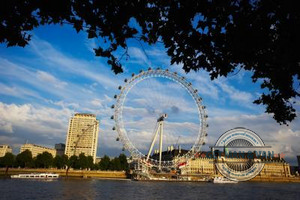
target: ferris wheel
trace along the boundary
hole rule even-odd
[[[201,147],[205,144],[205,138],[207,135],[207,129],[208,125],[206,121],[207,117],[205,107],[202,103],[202,99],[198,94],[198,90],[193,88],[192,84],[186,80],[186,78],[168,70],[156,69],[149,68],[146,72],[141,70],[138,75],[132,74],[132,78],[124,80],[124,85],[119,87],[120,93],[114,96],[116,103],[110,107],[114,110],[114,114],[111,118],[115,121],[115,125],[112,129],[117,131],[118,136],[116,140],[123,142],[123,149],[129,151],[133,159],[141,160],[149,166],[156,167],[159,169],[171,167],[175,167],[185,162],[196,154],[201,151]]]

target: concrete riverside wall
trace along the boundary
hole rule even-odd
[[[263,177],[257,176],[249,181],[254,182],[298,182],[299,184],[300,180],[300,177],[271,177],[273,176],[269,177]]]

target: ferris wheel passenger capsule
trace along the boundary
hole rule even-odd
[[[209,124],[206,124],[206,127],[209,127]]]
[[[132,77],[136,76],[134,75],[136,74],[132,73]]]
[[[119,141],[119,137],[118,138],[117,136],[116,141]]]
[[[125,148],[123,146],[122,151],[125,151]]]
[[[150,68],[149,66],[148,71],[152,70],[151,66]]]
[[[205,135],[206,136],[208,136],[207,132]]]
[[[205,145],[207,143],[203,142],[202,145]]]
[[[208,118],[208,115],[203,116],[206,118]]]
[[[117,95],[114,95],[115,100],[117,97]]]
[[[139,73],[142,73],[143,71],[144,70],[140,70]]]
[[[128,80],[126,79],[124,80],[125,84]]]
[[[196,89],[195,88],[194,93],[197,93],[199,91]]]
[[[114,119],[114,116],[112,114],[111,119]]]
[[[114,128],[113,126],[112,130],[116,130],[115,126]]]
[[[122,88],[122,86],[119,86],[118,89],[121,90]]]
[[[115,107],[115,105],[112,105],[111,108],[114,109]]]
[[[189,82],[188,85],[189,86],[191,86],[193,84]]]

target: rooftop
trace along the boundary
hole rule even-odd
[[[83,116],[96,117],[96,115],[95,114],[87,113],[77,113],[73,116]]]

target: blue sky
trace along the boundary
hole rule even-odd
[[[74,112],[86,112],[95,113],[100,121],[99,145],[97,155],[101,156],[105,155],[114,156],[122,152],[122,144],[116,141],[117,133],[111,130],[114,124],[110,117],[114,112],[110,107],[114,102],[113,96],[119,92],[117,87],[124,84],[123,80],[130,77],[132,73],[138,73],[140,69],[155,68],[159,67],[177,72],[187,78],[199,92],[207,109],[209,127],[208,131],[207,146],[214,144],[218,137],[226,131],[235,127],[244,127],[250,129],[259,134],[266,144],[273,146],[274,151],[286,154],[287,159],[295,165],[296,161],[295,156],[300,154],[300,127],[299,118],[288,126],[280,126],[273,120],[271,115],[265,114],[262,106],[253,105],[252,102],[261,94],[259,83],[253,84],[251,80],[251,72],[241,71],[232,74],[227,78],[222,77],[211,82],[207,72],[202,71],[185,74],[179,65],[170,66],[169,59],[162,44],[148,46],[133,40],[128,41],[130,58],[123,58],[124,74],[115,75],[107,64],[104,58],[95,57],[92,49],[97,46],[97,40],[88,40],[86,34],[82,32],[78,34],[69,26],[50,25],[52,26],[44,26],[34,30],[32,40],[26,48],[16,47],[7,48],[4,44],[0,44],[0,143],[11,145],[17,154],[20,146],[27,140],[32,143],[53,147],[55,143],[65,143],[68,121]],[[128,98],[128,117],[131,117],[130,110],[134,110],[138,113],[139,104],[134,102],[148,101],[147,105],[156,106],[153,103],[155,98],[165,102],[167,97],[171,105],[175,105],[180,108],[180,112],[176,119],[178,124],[172,126],[176,133],[170,144],[174,143],[181,134],[181,144],[185,142],[183,132],[193,131],[192,125],[188,127],[183,123],[194,123],[193,114],[193,104],[179,87],[172,87],[172,83],[165,85],[163,81],[157,80],[155,82],[142,84],[134,89]],[[141,119],[134,118],[141,123],[134,123],[130,125],[128,120],[128,127],[137,132],[146,127],[140,138],[134,137],[133,143],[142,147],[149,141],[144,138],[151,137],[150,131],[154,128],[150,122],[147,127],[141,121],[147,122],[147,116],[142,116]],[[149,84],[157,84],[158,91],[157,95],[146,90]],[[297,98],[297,111],[299,112],[300,103]],[[120,51],[116,55],[120,55],[124,52]],[[142,107],[147,104],[139,103]]]

